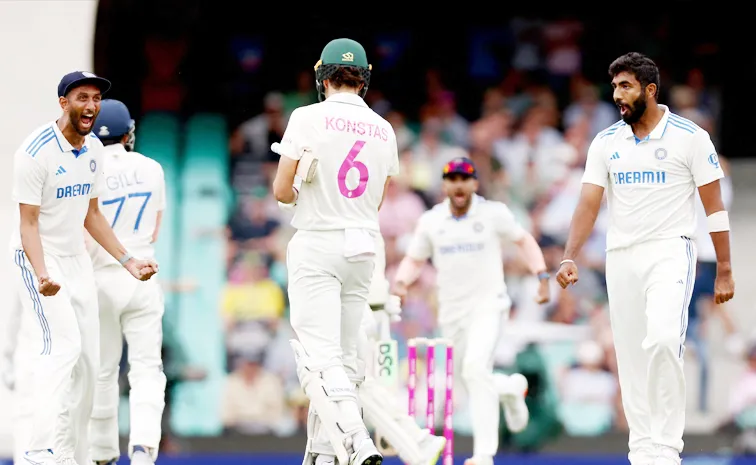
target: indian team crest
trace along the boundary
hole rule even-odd
[[[655,152],[655,156],[657,160],[663,160],[667,157],[667,153],[666,149],[662,148],[658,148]]]
[[[474,232],[479,233],[483,231],[484,227],[482,223],[480,222],[475,222],[473,226],[473,228]]]
[[[716,168],[719,168],[720,166],[717,153],[716,152],[709,155],[708,160],[709,164],[710,164]]]
[[[89,165],[91,172],[95,173],[97,165],[95,159],[91,159]]]

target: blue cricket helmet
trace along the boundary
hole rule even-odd
[[[128,140],[123,144],[128,151],[134,150],[135,136],[135,122],[131,117],[128,109],[125,104],[117,100],[111,99],[105,99],[101,101],[100,111],[96,119],[93,132],[98,138],[104,142],[109,141],[120,141],[124,135],[129,135]]]

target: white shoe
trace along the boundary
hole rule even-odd
[[[681,459],[679,455],[678,451],[670,447],[662,446],[658,446],[657,456],[652,465],[681,465]]]
[[[522,374],[516,373],[507,377],[500,387],[499,385],[500,400],[503,406],[506,421],[509,431],[513,433],[517,433],[521,432],[527,427],[529,420],[529,411],[524,399],[527,395],[528,385],[527,379]]]
[[[354,445],[355,452],[351,454],[348,465],[382,465],[383,456],[378,451],[369,435],[365,435],[367,436]]]
[[[314,465],[334,465],[336,461],[336,460],[335,456],[321,454],[319,455],[318,455],[314,463]]]
[[[419,446],[421,453],[422,460],[411,465],[436,465],[438,462],[440,457],[443,452],[447,442],[445,437],[433,435],[429,434],[424,440],[419,443]]]
[[[26,451],[23,457],[29,465],[55,465],[56,461],[52,451],[48,450],[39,450],[35,451]]]
[[[141,451],[135,451],[132,455],[130,463],[133,465],[154,465],[154,462],[151,457],[147,452]]]
[[[473,456],[465,461],[463,465],[493,465],[493,458],[489,456]]]

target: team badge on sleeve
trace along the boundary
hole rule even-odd
[[[713,166],[718,169],[720,166],[717,153],[716,152],[711,154],[710,154],[708,158],[708,162]]]

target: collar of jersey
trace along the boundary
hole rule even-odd
[[[114,144],[110,145],[104,147],[104,152],[110,154],[114,155],[118,155],[127,154],[128,153],[123,145],[119,143]]]
[[[450,199],[446,198],[444,202],[445,206],[445,211],[448,218],[454,219],[458,221],[466,218],[473,215],[475,213],[476,207],[480,202],[484,200],[481,196],[477,194],[473,194],[473,195],[470,207],[466,214],[460,217],[456,217],[452,214],[450,206]]]
[[[63,152],[71,152],[77,157],[82,154],[87,152],[90,148],[90,138],[94,136],[90,135],[85,136],[84,141],[82,148],[78,150],[73,147],[68,141],[62,133],[57,125],[57,121],[52,121],[52,127],[56,137]]]
[[[340,92],[330,96],[325,100],[328,102],[334,102],[351,104],[360,106],[367,107],[367,105],[364,101],[359,95],[349,92]]]
[[[670,111],[666,105],[659,104],[658,106],[664,111],[663,117],[656,126],[650,133],[645,140],[652,139],[661,139],[664,134],[666,129]],[[625,139],[630,139],[635,137],[631,125],[625,125],[623,129],[625,131],[623,135]]]

